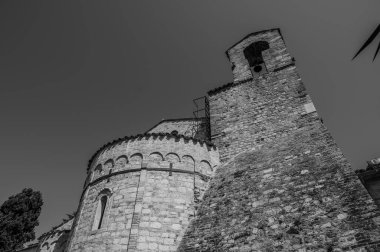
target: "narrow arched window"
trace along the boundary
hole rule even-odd
[[[104,214],[107,203],[107,198],[108,200],[107,196],[102,196],[100,201],[101,207],[101,211],[100,218],[98,226],[98,229],[100,229],[102,225]]]
[[[92,230],[97,230],[101,228],[104,223],[104,217],[107,205],[108,199],[107,195],[102,195],[98,201],[98,203],[95,215],[93,226]]]

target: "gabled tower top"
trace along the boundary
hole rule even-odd
[[[228,49],[226,53],[232,65],[232,67],[234,82],[264,75],[274,71],[279,68],[292,63],[292,57],[286,52],[286,47],[279,28],[252,33],[248,35]]]

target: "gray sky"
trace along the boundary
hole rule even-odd
[[[227,48],[251,32],[278,27],[282,30],[288,50],[296,59],[297,68],[321,116],[346,156],[352,163],[354,168],[364,168],[366,160],[380,156],[380,145],[378,129],[380,129],[380,58],[371,63],[379,39],[353,62],[351,58],[380,21],[380,0],[363,0],[275,1],[271,0],[223,1],[206,0],[198,1],[2,1],[0,3],[0,158],[1,162],[0,203],[27,186],[42,192],[44,204],[40,218],[40,225],[36,230],[38,235],[59,223],[66,214],[76,210],[84,181],[87,162],[93,153],[102,145],[116,138],[143,132],[163,118],[191,117],[192,99],[205,95],[207,91],[231,81],[230,65],[224,53]]]

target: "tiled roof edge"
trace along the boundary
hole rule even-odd
[[[204,117],[200,118],[184,118],[168,119],[164,119],[159,122],[149,129],[150,130],[145,131],[145,133],[147,133],[159,125],[165,122],[169,122],[186,121],[193,121],[204,120]]]
[[[57,229],[65,224],[75,218],[75,215],[69,218],[70,219],[65,219],[58,225],[51,228],[48,232],[41,234],[38,238],[39,241],[45,239],[46,237],[51,235],[57,232],[58,232]]]

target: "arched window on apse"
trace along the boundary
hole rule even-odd
[[[92,230],[97,230],[102,228],[103,225],[104,227],[104,216],[107,208],[108,200],[109,202],[109,197],[111,193],[109,189],[104,189],[99,195],[97,198],[98,198],[97,208],[95,214],[94,221],[93,225]]]

